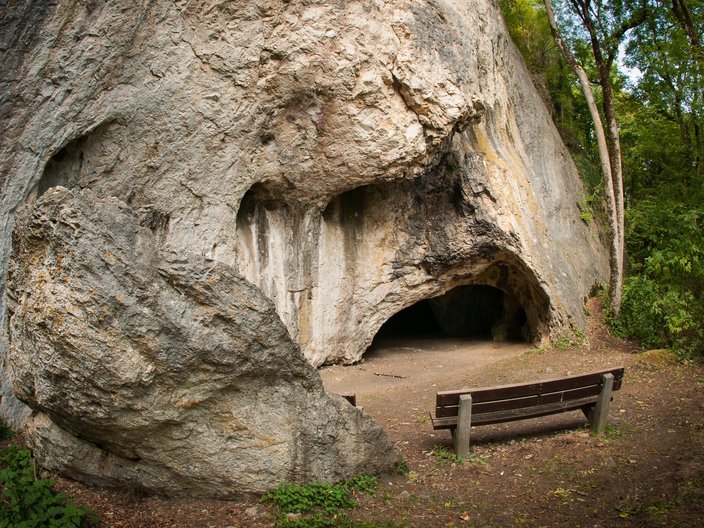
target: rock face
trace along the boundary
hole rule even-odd
[[[90,478],[110,484],[122,480],[150,490],[221,495],[267,490],[282,481],[299,481],[313,477],[340,480],[362,472],[389,469],[400,457],[378,425],[340,397],[326,397],[317,374],[289,338],[270,302],[229,266],[155,244],[154,213],[149,209],[134,210],[115,198],[99,199],[93,192],[52,188],[32,208],[25,208],[16,218],[14,253],[8,276],[12,350],[10,361],[16,395],[41,415],[33,421],[33,440],[47,464],[81,474],[99,473]]]
[[[521,335],[537,343],[584,327],[583,298],[607,274],[606,254],[593,229],[580,220],[581,186],[573,164],[508,37],[496,5],[489,0],[182,2],[81,2],[14,2],[0,31],[4,57],[0,79],[0,218],[6,235],[0,242],[0,269],[9,276],[0,314],[11,330],[0,344],[3,361],[0,415],[28,432],[46,461],[72,475],[94,480],[131,481],[151,489],[215,491],[258,491],[285,479],[339,478],[359,470],[388,467],[398,456],[382,432],[356,410],[324,395],[311,364],[358,361],[383,323],[402,309],[431,297],[436,315],[474,312],[490,295],[466,298],[491,286],[501,291],[492,330],[496,339]],[[449,314],[441,327],[463,326]]]

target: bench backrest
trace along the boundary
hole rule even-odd
[[[532,407],[598,396],[601,390],[603,375],[610,373],[614,376],[613,390],[620,390],[625,368],[620,367],[612,369],[580,375],[529,383],[470,389],[466,389],[438,392],[436,396],[436,414],[437,418],[457,416],[459,403],[459,396],[463,394],[470,394],[472,398],[472,415]]]

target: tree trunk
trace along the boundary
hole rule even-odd
[[[680,24],[680,25],[687,35],[690,41],[695,59],[700,61],[704,61],[704,53],[702,49],[702,45],[699,33],[693,21],[690,10],[685,0],[672,0],[671,5],[671,9]]]
[[[613,277],[611,283],[611,303],[614,314],[619,315],[621,299],[621,285],[623,278],[624,248],[624,217],[625,213],[622,168],[622,160],[620,142],[620,132],[617,120],[610,76],[610,64],[598,63],[602,92],[604,113],[608,126],[608,136],[607,147],[609,152],[617,228],[616,244],[618,244],[616,261],[611,263],[618,268],[613,275],[618,276],[618,284],[614,284]]]
[[[544,0],[547,15],[552,33],[565,58],[577,75],[593,121],[597,140],[601,168],[605,183],[606,202],[610,228],[610,299],[612,310],[616,316],[620,312],[623,278],[623,230],[622,226],[623,212],[623,189],[621,180],[615,185],[612,169],[612,162],[610,152],[601,118],[588,77],[583,69],[578,63],[561,37],[555,18],[551,0]],[[610,128],[610,133],[615,132],[618,136],[618,125],[614,129]],[[620,155],[617,166],[620,179]],[[620,201],[615,195],[620,191]]]

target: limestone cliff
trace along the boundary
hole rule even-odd
[[[497,286],[525,311],[525,332],[536,343],[584,327],[583,298],[606,274],[606,255],[594,232],[579,219],[581,188],[576,170],[509,38],[493,0],[208,1],[142,2],[14,2],[0,28],[2,50],[0,168],[0,270],[12,270],[0,311],[4,327],[1,415],[29,431],[45,460],[80,478],[130,480],[152,488],[203,489],[207,473],[224,495],[236,484],[254,492],[283,479],[335,478],[365,468],[389,466],[396,456],[387,439],[359,413],[324,395],[311,364],[358,361],[382,324],[401,309],[465,285]],[[224,458],[219,474],[209,465],[187,468],[191,438],[199,438]],[[246,434],[224,418],[234,408],[251,408],[252,432]],[[261,438],[274,438],[271,468],[255,464]],[[274,434],[273,425],[254,420],[258,411],[286,429]],[[157,453],[160,440],[168,437],[173,452]],[[30,418],[15,396],[37,411]],[[242,475],[254,471],[267,475],[252,481]],[[136,446],[134,434],[155,439]],[[241,451],[244,462],[231,463]]]

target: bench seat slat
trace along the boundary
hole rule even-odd
[[[599,396],[592,396],[586,398],[552,403],[543,405],[498,411],[475,415],[473,410],[472,421],[472,426],[479,425],[486,425],[530,418],[540,417],[572,410],[581,409],[595,404]],[[434,429],[451,429],[457,426],[457,416],[436,417],[431,416]]]
[[[474,403],[478,403],[500,399],[512,399],[532,396],[532,395],[556,392],[574,389],[590,385],[601,385],[602,376],[606,373],[614,374],[614,385],[613,390],[619,390],[623,379],[624,367],[609,370],[557,379],[546,380],[539,382],[523,384],[518,384],[472,389],[465,389],[436,392],[437,407],[458,406],[460,394],[471,394]]]
[[[474,403],[474,395],[472,408],[473,422],[476,422],[478,416],[482,414],[502,411],[506,411],[528,407],[532,407],[591,397],[597,397],[600,391],[600,385],[593,385],[591,386],[546,394],[528,396],[523,398],[503,399],[495,401]],[[439,418],[449,416],[456,416],[458,411],[458,406],[436,407],[436,416]]]

